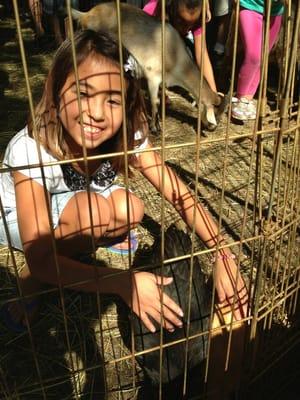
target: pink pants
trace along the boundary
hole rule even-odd
[[[239,22],[240,35],[244,46],[244,59],[239,72],[237,88],[237,98],[246,95],[254,95],[258,87],[260,79],[261,57],[261,52],[263,36],[263,31],[264,17],[262,14],[249,10],[243,9],[240,11]],[[269,50],[271,50],[278,36],[281,27],[282,15],[270,17],[269,44]]]

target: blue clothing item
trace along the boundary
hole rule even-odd
[[[23,249],[19,229],[17,217],[17,212],[16,208],[4,207],[5,218],[8,229],[11,247],[22,251]],[[82,189],[77,191],[72,191],[55,194],[52,194],[51,197],[52,221],[54,230],[57,227],[60,217],[66,205],[71,198],[77,193],[82,192]],[[8,241],[3,220],[0,216],[0,244],[4,245],[8,245]],[[108,198],[113,191],[123,188],[118,185],[111,185],[99,194],[105,198]]]
[[[266,5],[264,0],[240,0],[240,6],[246,9],[250,10],[263,14],[265,13],[265,9]],[[272,16],[281,15],[284,13],[284,6],[281,0],[272,0],[271,13]]]

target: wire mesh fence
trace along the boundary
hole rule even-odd
[[[162,82],[161,109],[159,132],[149,131],[148,138],[153,147],[130,147],[130,118],[125,118],[118,134],[124,146],[92,153],[85,141],[97,131],[85,131],[83,92],[88,85],[82,83],[76,51],[70,1],[66,1],[65,27],[70,38],[74,80],[72,100],[80,110],[77,120],[83,143],[81,154],[65,153],[64,157],[44,163],[41,144],[37,146],[38,159],[23,165],[1,165],[1,177],[8,173],[17,179],[25,174],[29,166],[40,171],[43,190],[44,220],[40,219],[38,200],[33,221],[28,221],[24,204],[28,205],[28,215],[32,215],[30,202],[19,198],[19,223],[32,231],[31,225],[37,225],[42,231],[45,217],[48,225],[47,251],[40,256],[38,271],[47,268],[50,259],[54,278],[46,280],[47,285],[36,285],[32,291],[27,288],[28,269],[23,252],[15,248],[3,190],[1,196],[1,219],[7,243],[0,248],[1,300],[1,340],[0,389],[2,399],[136,399],[223,399],[298,398],[299,356],[299,178],[300,147],[299,142],[299,1],[286,2],[279,42],[269,55],[269,35],[263,34],[261,77],[255,101],[256,115],[255,120],[239,122],[231,118],[238,75],[239,51],[239,1],[233,5],[225,63],[216,73],[217,83],[223,85],[230,100],[220,116],[216,129],[211,132],[204,126],[205,94],[203,60],[199,73],[199,106],[195,108],[189,95],[177,88],[168,88],[168,39],[166,35],[165,2],[162,2],[162,28],[159,32]],[[1,151],[3,160],[6,144],[23,125],[28,108],[30,113],[32,137],[39,143],[41,126],[37,104],[54,53],[36,54],[32,51],[30,32],[20,18],[20,3],[12,0],[12,16],[2,20],[3,44],[1,71],[10,78],[3,91],[4,116],[1,126]],[[89,274],[66,279],[61,244],[53,226],[53,209],[47,189],[46,169],[71,165],[81,166],[82,175],[88,176],[81,190],[88,192],[85,209],[90,222],[89,251],[80,251],[84,235],[70,246],[67,256],[81,268],[90,267]],[[158,323],[154,333],[150,332],[111,287],[110,280],[119,275],[126,281],[129,272],[130,276],[140,270],[174,277],[177,286],[175,290],[165,286],[163,292],[172,295],[184,310],[184,326],[169,332]],[[117,175],[115,182],[123,188],[129,243],[122,254],[111,251],[110,246],[99,245],[93,192],[89,184],[92,167],[108,159],[113,162],[118,156],[123,157],[124,172]],[[179,178],[216,222],[216,236],[208,248],[197,235],[197,208],[193,202],[190,228],[183,221],[179,202],[166,201],[162,194],[167,192],[169,170],[161,170],[161,194],[148,181],[147,174],[132,172],[131,161],[154,150]],[[237,320],[232,312],[238,305],[237,287],[231,304],[219,304],[216,292],[218,255],[232,254],[248,289],[247,313]],[[128,70],[119,67],[122,115],[128,114]],[[144,202],[144,216],[132,231],[130,203],[133,194]],[[122,26],[124,6],[116,1],[115,8],[118,30],[114,33],[120,42],[124,42]],[[269,33],[271,17],[271,1],[266,1],[264,31]],[[16,303],[22,316],[21,327],[12,320]],[[206,2],[202,6],[202,25],[205,33]],[[133,242],[139,243],[136,253],[127,250]],[[274,73],[278,70],[275,88],[269,86]],[[119,49],[119,65],[128,63]],[[26,243],[24,247],[28,263],[30,252]],[[121,201],[111,207],[119,211],[122,206]],[[44,280],[33,268],[36,280]],[[147,101],[148,90],[142,89]],[[104,268],[111,273],[99,274]],[[143,142],[143,137],[137,137],[137,143]]]

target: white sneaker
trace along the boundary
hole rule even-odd
[[[244,97],[240,97],[237,102],[233,103],[232,108],[232,117],[236,119],[241,120],[243,121],[256,119],[256,106],[253,100],[250,100]]]

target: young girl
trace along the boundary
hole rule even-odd
[[[66,40],[59,49],[47,78],[42,98],[36,109],[37,135],[33,131],[32,121],[9,142],[4,159],[4,166],[14,167],[13,171],[4,173],[1,177],[1,195],[12,246],[24,251],[27,267],[21,271],[20,280],[22,295],[27,296],[28,310],[31,306],[28,296],[39,290],[42,283],[72,285],[73,289],[87,292],[116,293],[133,309],[150,331],[156,330],[150,318],[160,323],[160,287],[171,283],[171,278],[157,276],[147,272],[132,273],[111,268],[95,267],[75,260],[79,254],[93,251],[93,239],[97,246],[107,244],[109,240],[123,236],[140,222],[144,214],[142,201],[130,192],[127,197],[125,189],[114,184],[115,177],[124,170],[124,160],[122,156],[113,157],[111,153],[124,151],[122,127],[123,120],[119,55],[118,46],[108,36],[90,31],[83,31],[75,35],[75,44],[80,91],[80,103],[77,98],[76,83],[72,59],[71,40]],[[124,70],[126,81],[125,90],[128,137],[127,149],[132,150],[136,148],[148,150],[129,157],[130,165],[139,170],[174,206],[188,224],[192,227],[195,200],[187,188],[171,169],[163,165],[158,154],[151,150],[151,145],[147,138],[147,128],[144,118],[143,102],[135,75],[133,58],[124,50]],[[246,289],[229,248],[218,251],[217,257],[216,285],[220,302],[233,301],[235,285],[237,285],[238,300],[237,319],[245,316]],[[196,222],[196,232],[209,247],[215,246],[217,239],[217,227],[206,211],[197,203]],[[182,310],[169,296],[163,295],[164,327],[171,331],[181,326]],[[8,314],[15,324],[24,325],[24,314],[19,303],[15,302],[8,307]],[[7,242],[2,218],[1,223],[1,243]],[[39,167],[39,149],[44,168]],[[87,165],[82,159],[84,151],[88,157]],[[165,175],[163,188],[161,178],[163,168]],[[50,217],[48,211],[48,201],[50,205]],[[59,267],[59,277],[56,268],[57,263]],[[90,193],[86,192],[89,184]]]
[[[237,119],[242,120],[251,120],[256,118],[256,107],[253,101],[254,96],[258,87],[260,80],[261,58],[262,43],[263,35],[264,17],[266,9],[266,2],[263,0],[240,0],[239,30],[244,49],[244,59],[238,75],[237,90],[237,95],[238,101],[232,105],[232,116]],[[282,2],[278,0],[272,0],[269,37],[269,52],[275,44],[280,30],[284,8]]]
[[[198,66],[201,67],[202,52],[201,40],[202,32],[201,22],[202,0],[168,0],[166,3],[166,16],[168,21],[180,34],[185,40],[189,48],[191,43],[190,39],[190,35],[192,35],[192,39],[194,50],[193,52]],[[206,40],[204,40],[203,67],[203,74],[209,85],[213,91],[217,92],[217,90],[212,67],[209,56],[206,44]],[[162,5],[161,0],[150,0],[143,9],[148,14],[161,18],[161,9]],[[211,16],[208,1],[206,10],[207,17],[206,21],[208,22],[211,18]]]

